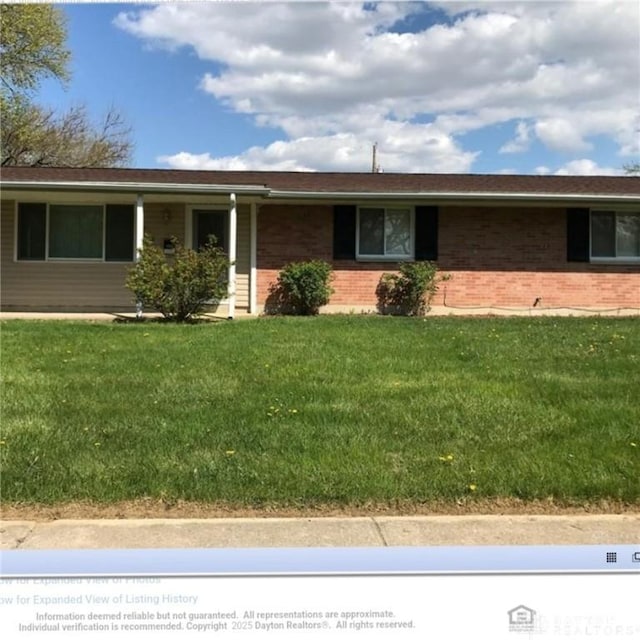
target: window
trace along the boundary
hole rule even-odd
[[[381,254],[369,255],[363,254],[360,244],[361,235],[364,244],[370,243],[375,234],[377,225],[378,237],[384,238],[384,218],[385,208],[365,207],[359,208],[352,204],[340,204],[333,207],[333,260],[340,260],[395,260],[407,259],[424,260],[438,260],[439,206],[419,204],[415,206],[399,206],[390,210],[409,212],[410,226],[408,231],[410,255],[393,256]],[[370,226],[362,234],[359,229],[361,217],[364,224]],[[394,243],[392,239],[387,245],[388,250]],[[373,211],[368,220],[366,211]],[[405,226],[403,233],[407,238],[407,230]],[[378,247],[382,244],[378,239]]]
[[[363,207],[358,210],[357,239],[357,257],[368,259],[411,259],[414,253],[413,214],[412,208],[385,208]]]
[[[101,259],[103,252],[103,208],[98,206],[78,206],[50,205],[49,210],[49,246],[48,257],[53,258],[82,259]]]
[[[640,212],[591,211],[591,259],[640,260]]]
[[[20,203],[18,207],[17,260],[79,260],[129,262],[133,260],[134,250],[134,213],[132,205],[68,205],[37,203]]]
[[[192,245],[195,249],[199,249],[205,246],[210,236],[214,236],[216,241],[216,246],[220,247],[226,252],[228,251],[227,240],[227,228],[228,212],[224,210],[198,209],[193,209],[193,234]]]

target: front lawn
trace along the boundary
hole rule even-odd
[[[103,504],[142,498],[223,503],[239,507],[392,504],[399,502],[552,499],[567,506],[609,500],[640,505],[640,321],[632,318],[432,318],[344,317],[275,318],[184,326],[151,323],[127,324],[9,321],[2,323],[3,398],[0,449],[2,499],[4,503],[50,504],[84,500]]]

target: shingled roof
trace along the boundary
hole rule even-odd
[[[274,192],[301,193],[353,193],[492,194],[500,195],[517,194],[628,196],[640,196],[640,177],[624,176],[551,176],[517,175],[362,173],[241,171],[211,171],[189,170],[100,168],[3,167],[0,174],[0,183],[75,183],[79,184],[102,183],[165,185],[234,186],[259,186]]]

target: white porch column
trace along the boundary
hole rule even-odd
[[[250,213],[250,280],[249,303],[249,313],[253,315],[257,313],[257,204],[252,202]]]
[[[144,232],[144,198],[142,194],[138,194],[136,199],[135,216],[135,251],[134,260],[138,263],[143,246]],[[137,317],[142,317],[142,304],[139,300],[136,304],[136,313]]]
[[[136,202],[135,221],[135,239],[136,247],[135,260],[138,261],[140,256],[140,252],[143,246],[144,230],[144,198],[142,194],[138,194]]]
[[[237,248],[237,217],[236,194],[230,193],[230,200],[229,223],[229,257],[230,263],[228,279],[228,318],[232,320],[235,316],[236,294],[236,270]]]

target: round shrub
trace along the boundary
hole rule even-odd
[[[277,301],[276,306],[278,311],[295,315],[317,315],[320,307],[327,304],[333,291],[330,285],[333,274],[332,266],[323,260],[310,260],[312,261],[294,262],[287,265],[279,272],[277,283],[272,291],[272,295]]]

